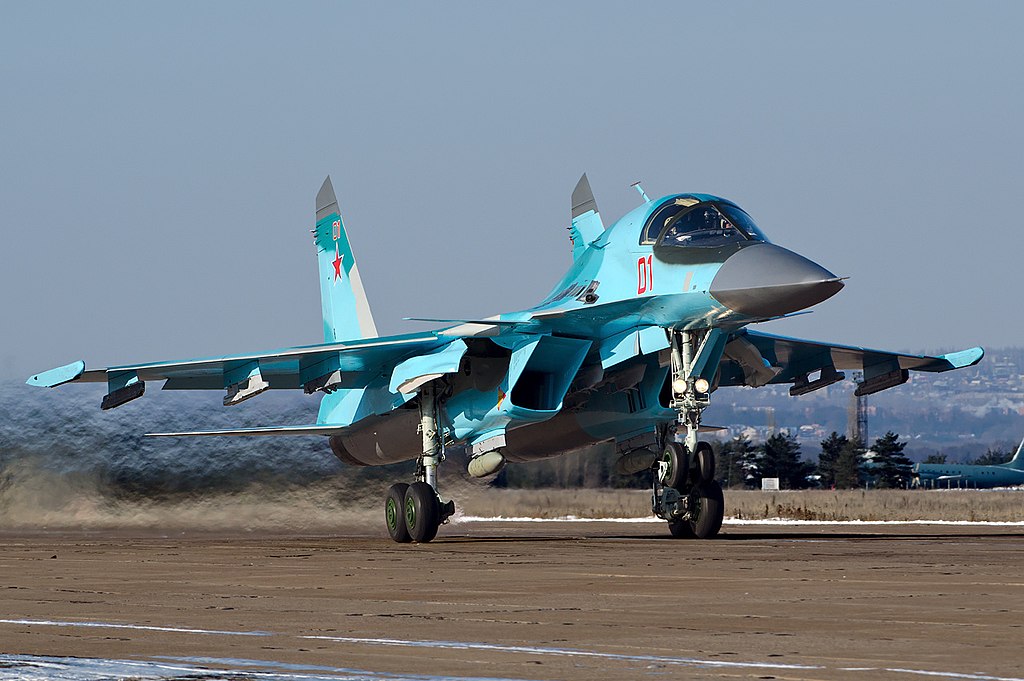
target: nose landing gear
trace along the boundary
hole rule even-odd
[[[682,538],[711,538],[718,534],[724,517],[724,501],[721,486],[714,480],[715,458],[710,444],[697,439],[703,410],[710,404],[710,384],[694,369],[706,365],[717,366],[721,353],[719,339],[714,331],[705,331],[698,352],[693,352],[698,340],[696,332],[674,330],[671,334],[671,365],[672,407],[678,411],[677,423],[658,429],[663,452],[653,477],[652,508],[655,515],[668,521],[671,536]],[[683,442],[676,440],[679,429],[686,430]]]

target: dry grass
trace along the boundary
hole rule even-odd
[[[308,532],[342,531],[347,527],[382,527],[383,503],[388,480],[351,481],[345,478],[328,478],[315,484],[292,486],[263,486],[256,484],[240,491],[155,498],[112,494],[96,476],[55,474],[29,466],[9,466],[0,480],[0,529],[126,529],[170,531],[242,529]],[[1024,491],[905,491],[786,491],[788,492],[726,491],[725,497],[726,516],[749,519],[782,518],[810,520],[919,520],[1024,521]],[[651,518],[650,493],[644,490],[599,489],[494,489],[479,481],[454,478],[442,481],[441,494],[454,498],[461,515],[489,517],[518,517]]]
[[[456,496],[456,504],[464,515],[487,517],[513,517],[558,518],[568,516],[584,518],[624,518],[643,517],[651,515],[651,492],[640,490],[597,489],[479,489],[463,490],[463,494]]]
[[[768,492],[740,491],[725,491],[726,516],[747,519],[781,518],[807,520],[860,520],[867,521],[890,520],[928,520],[1005,522],[1024,521],[1024,491],[944,490],[931,491],[917,490],[845,490],[831,491],[817,490]],[[530,517],[553,518],[571,516],[586,518],[609,517],[644,517],[650,515],[650,493],[638,490],[495,490],[479,489],[456,500],[465,515],[492,517]]]
[[[925,491],[921,490],[844,490],[838,491],[806,490],[786,492],[734,491],[726,492],[726,514],[739,518],[786,518],[808,520],[927,520],[1003,522],[1024,521],[1024,491],[948,490]]]

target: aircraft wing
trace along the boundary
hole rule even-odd
[[[84,362],[80,361],[37,374],[27,380],[28,385],[48,387],[77,382],[106,382],[109,390],[102,403],[104,409],[116,407],[142,395],[146,381],[164,381],[163,390],[227,390],[225,405],[235,404],[270,388],[303,389],[307,392],[361,387],[410,356],[430,352],[452,342],[452,338],[440,338],[433,332],[424,333],[287,348],[267,352],[125,365],[86,371]]]
[[[726,347],[721,366],[720,386],[794,383],[791,394],[798,395],[826,386],[844,378],[839,372],[846,370],[863,372],[864,379],[857,391],[859,395],[871,394],[906,382],[910,371],[939,372],[975,365],[983,358],[984,350],[978,347],[937,356],[906,354],[860,347],[805,340],[745,330],[734,335]],[[818,378],[809,377],[817,372],[822,372]]]

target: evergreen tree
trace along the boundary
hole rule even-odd
[[[848,439],[840,450],[835,463],[835,486],[839,489],[846,489],[855,488],[860,485],[863,460],[864,447],[859,439]]]
[[[761,465],[761,461],[763,457],[763,452],[761,447],[755,446],[745,438],[747,449],[739,461],[743,471],[744,479],[744,483],[747,488],[753,488],[759,485]]]
[[[935,453],[935,454],[928,455],[924,461],[924,463],[931,464],[943,464],[947,463],[947,456],[944,454]]]
[[[763,466],[764,450],[763,444],[752,448],[744,458],[743,464],[746,477],[751,487],[759,488],[760,484],[760,479],[764,476],[762,472]]]
[[[889,430],[885,435],[876,439],[872,449],[876,455],[874,459],[875,467],[873,471],[876,478],[876,485],[880,488],[901,488],[907,486],[907,482],[911,476],[912,463],[908,457],[903,453],[906,443],[899,442],[899,435]]]
[[[989,448],[986,453],[978,457],[971,462],[975,465],[997,465],[1006,463],[1011,459],[1013,452],[1005,452],[997,448]]]
[[[840,435],[834,430],[826,439],[821,442],[821,453],[819,454],[818,473],[821,477],[821,485],[826,488],[831,488],[835,487],[836,481],[836,463],[842,448],[848,443],[848,438],[844,435]]]
[[[716,469],[716,478],[725,489],[746,485],[746,466],[754,449],[749,439],[742,436],[738,436],[722,444],[719,451]]]
[[[798,489],[807,487],[806,477],[814,471],[814,464],[802,461],[800,457],[800,447],[795,437],[791,435],[776,434],[770,437],[762,447],[763,455],[760,462],[760,477],[778,477],[780,481],[780,487],[787,489]]]

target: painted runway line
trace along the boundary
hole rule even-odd
[[[359,644],[384,645],[495,651],[536,655],[553,655],[666,664],[713,668],[736,668],[802,671],[820,670],[827,672],[830,668],[823,665],[762,662],[739,662],[694,658],[606,653],[574,649],[533,646],[511,646],[478,642],[467,642],[348,637],[314,636],[302,636],[307,639],[326,640]],[[1006,677],[973,673],[948,672],[902,668],[868,667],[832,668],[837,671],[870,673],[875,676],[881,673],[894,673],[976,681],[1024,681],[1024,677]]]
[[[829,667],[825,665],[758,661],[730,661],[702,658],[612,653],[581,649],[523,645],[506,645],[477,641],[456,641],[285,634],[262,631],[227,631],[174,626],[144,625],[87,621],[83,622],[22,619],[0,619],[0,623],[17,625],[125,629],[218,636],[279,636],[346,644],[495,652],[514,654],[563,656],[572,658],[723,669],[757,669],[798,672],[802,671],[862,673],[876,677],[880,674],[895,674],[970,681],[1024,681],[1024,677],[1008,677],[987,674],[891,667]],[[85,681],[110,677],[90,672],[112,664],[152,664],[150,677],[135,676],[139,678],[170,678],[169,674],[157,673],[159,668],[191,672],[195,670],[155,662],[149,663],[130,661],[80,659],[81,667],[68,668],[70,658],[0,655],[0,662],[10,660],[13,667],[0,664],[0,681],[19,679],[30,681],[53,679]],[[325,679],[398,681],[404,679],[412,681],[470,681],[471,677],[458,677],[384,673],[328,667],[299,666],[267,661],[197,658],[164,657],[159,659],[199,662],[237,667],[252,666],[288,670],[330,673],[325,675],[272,672],[268,677],[262,670],[258,674],[269,681],[276,679]],[[226,672],[199,668],[199,672],[213,680]],[[56,674],[57,669],[70,669],[67,675]],[[472,677],[472,681],[485,681],[479,677]],[[13,675],[9,673],[11,669],[21,670]]]
[[[785,670],[802,670],[825,669],[818,665],[809,665],[762,662],[740,662],[693,658],[606,653],[576,649],[530,646],[514,646],[477,642],[444,641],[322,636],[303,636],[304,639],[326,640],[347,643],[392,646],[434,648],[441,648],[463,650],[480,650],[538,655],[550,655],[595,658],[601,659],[709,667],[754,668]]]
[[[1004,527],[1024,527],[1024,521],[965,521],[931,520],[874,521],[852,520],[803,520],[779,518],[759,519],[741,519],[728,517],[723,520],[723,525],[742,526],[746,525],[759,526],[854,526],[858,527],[873,526],[912,526],[927,525],[950,526]],[[503,517],[463,516],[452,519],[453,524],[466,523],[562,523],[566,522],[579,523],[664,523],[664,520],[650,516],[627,518],[585,518],[569,515],[552,518],[524,517]]]
[[[271,632],[255,631],[234,631],[212,630],[164,626],[111,623],[83,621],[82,622],[22,619],[0,619],[1,624],[15,624],[45,626],[127,629],[166,632],[173,633],[204,634],[232,636],[271,636]]]
[[[966,679],[974,681],[1021,681],[1021,677],[1002,677],[983,674],[967,673],[940,672],[923,670],[896,668],[886,668],[881,671],[943,678],[960,679]]]
[[[139,681],[178,680],[221,680],[258,679],[262,681],[514,681],[506,678],[391,673],[320,666],[295,665],[268,661],[225,658],[162,658],[151,660],[131,660],[88,658],[71,658],[0,654],[0,681],[110,681],[114,679],[130,679]]]

